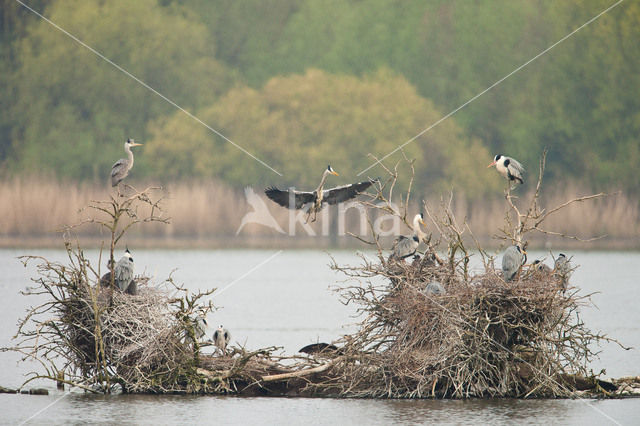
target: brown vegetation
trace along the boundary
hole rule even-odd
[[[423,206],[438,235],[421,236],[427,249],[411,263],[387,258],[371,220],[382,211],[407,219],[410,192],[403,194],[399,211],[391,202],[397,175],[397,165],[385,183],[376,182],[376,192],[363,202],[378,255],[376,262],[363,257],[361,266],[331,266],[356,282],[339,287],[344,303],[356,303],[363,318],[356,332],[329,344],[311,345],[310,356],[274,356],[275,346],[250,352],[240,347],[214,355],[201,355],[194,319],[214,308],[200,300],[216,290],[191,295],[177,285],[178,297],[146,287],[148,277],[135,277],[141,288],[137,296],[122,294],[114,287],[100,287],[100,277],[79,247],[66,243],[69,264],[51,262],[42,257],[28,256],[24,262],[37,260],[39,276],[29,294],[47,295],[47,301],[31,309],[19,324],[16,346],[10,349],[40,362],[45,372],[34,372],[27,382],[36,378],[47,378],[95,392],[112,392],[116,383],[125,392],[242,394],[410,398],[527,397],[566,397],[587,388],[608,395],[618,386],[598,380],[587,368],[595,354],[593,346],[609,337],[590,331],[581,320],[577,308],[589,302],[589,295],[580,295],[575,287],[566,288],[557,273],[523,265],[509,283],[495,270],[494,259],[477,246],[484,268],[480,271],[471,271],[464,235],[471,232],[466,222],[458,222],[448,201],[435,210]],[[167,222],[153,187],[143,191],[88,204],[93,216],[79,225],[96,224],[110,233],[110,256],[124,233],[137,224]],[[538,190],[528,204],[521,203],[507,190],[507,211],[500,235],[507,243],[525,246],[531,233],[548,233],[546,221],[552,214],[586,198],[574,198],[548,210],[541,208]],[[427,291],[434,280],[441,284],[437,292]],[[544,160],[543,156],[537,188],[541,188]],[[604,195],[592,195],[590,201]]]
[[[203,180],[167,185],[163,208],[170,213],[171,223],[165,227],[155,224],[133,230],[127,234],[127,239],[136,241],[137,246],[171,247],[176,245],[199,246],[219,246],[232,244],[236,246],[254,246],[279,244],[328,245],[330,240],[308,239],[304,230],[298,229],[295,237],[285,236],[263,226],[251,224],[244,227],[239,235],[235,235],[244,214],[253,210],[246,202],[242,191],[233,189],[217,181]],[[65,224],[78,222],[88,217],[83,209],[91,200],[106,199],[110,191],[106,185],[71,182],[42,177],[15,177],[0,182],[0,246],[57,245],[60,240],[55,231],[61,230]],[[582,247],[595,248],[640,248],[640,206],[639,201],[623,194],[613,197],[599,199],[585,205],[573,205],[549,217],[545,222],[550,230],[582,237],[604,235],[608,237]],[[477,239],[485,245],[491,245],[491,238],[503,224],[506,209],[503,197],[470,202],[464,195],[456,194],[450,201],[452,210],[457,218],[466,218]],[[539,198],[543,205],[560,205],[563,201],[588,192],[575,186],[570,185],[547,193]],[[98,246],[102,235],[98,227],[85,227],[75,233],[87,245]],[[269,210],[284,230],[288,230],[288,211],[271,204],[265,199]],[[567,242],[549,235],[532,236],[529,247],[543,247],[550,244],[556,245]],[[359,218],[351,210],[347,213],[346,232],[360,233]],[[431,207],[440,205],[441,199],[425,194],[425,205]],[[322,220],[312,225],[317,235],[322,235]],[[351,239],[332,240],[332,244],[353,244]],[[534,195],[530,192],[519,194],[522,199],[529,199]],[[409,211],[418,211],[420,206],[412,202]],[[262,187],[255,187],[256,193],[262,194]],[[390,240],[382,239],[390,246]]]

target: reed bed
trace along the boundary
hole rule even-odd
[[[134,241],[152,240],[154,246],[175,246],[175,240],[199,246],[216,245],[216,241],[238,245],[272,244],[279,239],[295,244],[318,244],[318,238],[310,239],[306,230],[298,223],[294,236],[289,227],[289,211],[273,204],[264,195],[261,187],[252,188],[260,196],[284,233],[258,224],[246,224],[236,236],[243,216],[254,209],[246,201],[243,189],[236,189],[215,180],[201,180],[167,185],[163,209],[170,213],[170,224],[166,226],[155,224],[133,230],[127,236]],[[92,200],[107,198],[113,190],[105,184],[66,181],[48,177],[11,177],[0,182],[0,245],[23,245],[31,239],[52,243],[59,241],[55,231],[63,230],[65,225],[82,221],[86,214],[82,209]],[[609,247],[640,248],[640,203],[636,196],[618,194],[587,203],[573,205],[549,217],[546,222],[548,228],[561,233],[587,238],[604,235],[608,237],[588,247]],[[486,244],[503,223],[506,210],[503,196],[471,201],[462,194],[454,194],[451,207],[456,217],[465,218],[476,238]],[[543,205],[554,206],[587,191],[571,185],[540,197]],[[331,225],[323,218],[307,226],[318,236],[337,235],[337,208],[332,207],[327,212]],[[361,234],[360,218],[356,209],[350,209],[346,215],[344,232]],[[98,227],[87,226],[73,230],[78,237],[97,242],[103,235]],[[531,245],[545,246],[558,240],[549,236],[533,235]],[[425,193],[426,206],[438,206],[442,199]],[[523,200],[533,197],[532,191],[519,194]],[[420,208],[417,202],[410,205],[408,210],[418,212]],[[340,244],[335,237],[323,243]],[[135,187],[145,186],[134,182]]]

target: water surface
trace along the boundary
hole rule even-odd
[[[640,400],[485,400],[461,401],[349,400],[290,398],[257,398],[129,395],[101,396],[59,392],[46,381],[43,385],[52,391],[50,396],[0,395],[1,422],[8,424],[20,423],[52,404],[30,420],[29,424],[77,424],[94,423],[145,424],[211,422],[221,418],[227,424],[272,424],[284,422],[298,424],[414,424],[445,423],[468,424],[488,423],[497,424],[604,424],[614,421],[624,424],[637,424],[640,417]],[[153,276],[156,286],[175,269],[174,279],[193,291],[215,287],[223,291],[212,299],[218,310],[209,316],[210,332],[221,323],[231,331],[234,343],[253,349],[274,345],[282,346],[284,353],[292,354],[304,345],[319,341],[329,341],[353,330],[355,307],[343,305],[329,287],[344,278],[328,269],[329,257],[326,252],[307,250],[210,250],[194,251],[146,250],[133,252],[137,271]],[[628,346],[640,347],[640,317],[637,267],[640,263],[640,254],[624,252],[573,252],[574,262],[581,265],[571,280],[584,294],[595,293],[591,298],[598,307],[584,308],[581,314],[588,326],[618,339]],[[35,274],[34,267],[25,268],[15,259],[23,250],[0,250],[0,296],[2,300],[0,346],[10,345],[17,320],[36,299],[20,295]],[[603,344],[600,358],[590,365],[595,372],[605,368],[608,376],[640,375],[640,356],[637,350],[626,351],[613,344]],[[37,366],[18,362],[16,354],[0,352],[0,385],[17,387],[22,383],[24,374]],[[360,260],[351,252],[333,252],[339,263],[357,264]],[[37,254],[56,260],[64,260],[64,252],[56,250],[37,250]],[[86,251],[88,257],[97,261],[97,251]],[[531,259],[549,255],[544,253],[528,253]]]

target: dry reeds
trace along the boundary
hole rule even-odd
[[[194,181],[171,184],[165,190],[164,209],[170,213],[171,223],[167,226],[152,225],[133,230],[127,235],[134,239],[149,238],[155,246],[172,245],[173,240],[198,241],[208,240],[214,245],[216,239],[233,237],[237,244],[250,244],[254,238],[276,238],[282,234],[259,224],[246,224],[239,235],[235,235],[240,226],[242,217],[253,209],[246,201],[242,191],[233,189],[218,181]],[[92,200],[107,199],[110,190],[104,185],[63,181],[44,177],[15,177],[0,182],[0,245],[23,245],[27,239],[53,240],[51,235],[69,223],[76,223],[87,217],[82,208]],[[640,205],[637,199],[627,195],[619,194],[614,197],[597,200],[587,205],[571,206],[546,220],[548,228],[561,233],[581,236],[594,235],[608,235],[607,240],[599,240],[600,244],[624,247],[637,247],[640,235]],[[456,217],[465,218],[477,238],[486,244],[502,225],[506,211],[504,197],[470,201],[462,194],[456,194],[451,200],[451,208]],[[569,185],[544,195],[540,200],[546,205],[555,205],[578,194],[588,192],[575,186]],[[269,211],[285,232],[284,238],[291,240],[289,225],[289,211],[273,205],[263,197]],[[360,218],[355,208],[346,214],[345,232],[361,235]],[[79,238],[95,239],[103,236],[98,227],[86,227],[76,231]],[[531,238],[531,244],[539,246],[563,241],[548,235],[539,235]],[[442,201],[431,194],[423,194],[428,207],[438,206]],[[324,219],[310,225],[316,235],[323,235]],[[296,238],[306,238],[306,231],[298,226]],[[409,210],[418,211],[422,206],[411,201]],[[533,197],[532,191],[520,195],[524,200]],[[262,197],[262,187],[256,187],[255,192]],[[334,210],[329,217],[331,221],[336,221]]]

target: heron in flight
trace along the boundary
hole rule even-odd
[[[371,186],[377,180],[372,180],[351,184],[344,185],[325,190],[323,188],[326,180],[329,175],[340,176],[330,165],[324,171],[320,182],[318,186],[315,190],[310,192],[302,191],[297,191],[292,188],[288,190],[281,190],[275,187],[270,187],[265,190],[265,194],[273,201],[282,206],[291,209],[307,209],[307,223],[312,213],[313,217],[312,222],[316,220],[317,213],[322,209],[323,204],[327,203],[333,205],[353,198]]]
[[[511,281],[516,275],[522,266],[526,263],[527,257],[527,253],[518,245],[514,245],[507,248],[504,253],[502,259],[502,266],[503,276],[506,281]]]
[[[128,138],[124,145],[125,152],[127,153],[127,158],[123,158],[118,160],[112,167],[111,174],[111,181],[112,187],[117,186],[122,180],[126,178],[134,163],[134,158],[133,153],[131,150],[132,147],[144,145],[139,143],[135,143],[132,138]]]
[[[215,345],[222,353],[226,353],[226,347],[230,340],[231,336],[228,330],[221,325],[220,325],[218,329],[213,333],[213,340]]]
[[[525,171],[523,166],[519,162],[512,158],[499,154],[494,157],[494,160],[487,168],[495,166],[497,171],[504,177],[510,182],[508,183],[514,182],[524,184],[523,175]]]
[[[401,260],[412,256],[415,254],[420,243],[427,235],[420,229],[420,224],[426,226],[423,219],[423,214],[417,214],[414,218],[412,223],[413,233],[411,236],[406,236],[400,235],[395,240],[392,249],[392,253],[389,258],[389,260]]]

